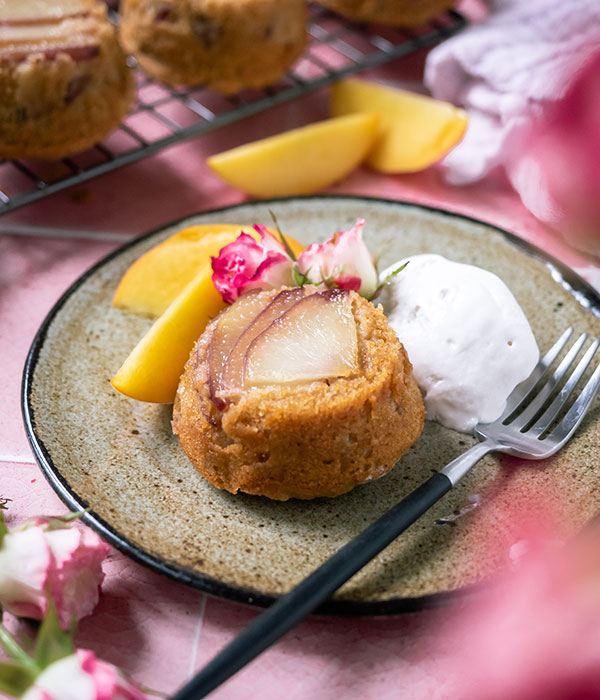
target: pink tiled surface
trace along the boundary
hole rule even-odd
[[[455,698],[449,660],[453,640],[439,630],[437,611],[384,619],[309,619],[212,695],[220,700],[265,699],[368,700],[373,699],[442,700]],[[174,148],[141,162],[3,217],[2,223],[41,225],[124,233],[131,237],[192,213],[245,200],[243,195],[219,181],[205,166],[205,156],[230,146],[326,116],[326,96],[323,92]],[[258,615],[256,610],[208,596],[162,577],[113,550],[105,567],[107,576],[101,601],[95,613],[80,624],[77,641],[107,660],[119,664],[140,683],[169,694]],[[66,512],[36,465],[23,430],[19,402],[20,379],[26,354],[39,324],[58,297],[83,271],[118,245],[114,241],[0,235],[0,261],[0,496],[11,498],[9,524],[39,513]],[[569,248],[552,232],[534,219],[500,177],[462,190],[445,186],[436,168],[410,176],[382,176],[361,168],[329,192],[371,195],[417,202],[461,212],[507,228],[572,265],[599,287],[600,273],[594,263]],[[405,77],[406,64],[396,63],[378,71],[379,76],[391,80]],[[412,71],[420,59],[415,57],[408,64]]]

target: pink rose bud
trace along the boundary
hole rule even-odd
[[[146,700],[146,695],[122,674],[119,669],[112,665],[97,659],[92,651],[80,649],[73,654],[54,662],[43,671],[23,696],[23,700]]]
[[[259,243],[243,231],[235,241],[223,247],[217,257],[212,257],[213,283],[225,302],[232,303],[242,294],[254,288],[269,289],[294,285],[292,261],[281,243],[262,225],[255,225],[254,229],[262,236]]]
[[[65,630],[70,626],[73,618],[79,619],[91,613],[98,602],[100,586],[103,580],[102,563],[110,548],[90,529],[68,525],[59,519],[37,519],[5,534],[0,543],[0,604],[4,610],[20,617],[43,619],[48,608],[48,595],[53,599],[61,625]]]
[[[348,289],[356,291],[368,298],[374,294],[378,284],[378,275],[372,258],[362,238],[362,229],[365,223],[365,219],[358,219],[353,228],[347,231],[335,233],[329,240],[322,244],[313,244],[298,257],[297,264],[298,271],[314,284],[324,284],[342,289]]]

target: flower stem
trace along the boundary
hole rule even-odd
[[[39,671],[37,664],[35,662],[18,643],[0,621],[0,643],[9,657],[17,661],[28,668],[37,672]]]
[[[287,254],[292,261],[292,262],[296,262],[297,258],[290,245],[281,230],[276,217],[273,211],[269,210],[269,213],[273,221],[275,226],[281,242]]]
[[[389,284],[393,278],[406,268],[410,261],[408,261],[391,271],[381,283],[379,283],[372,294],[369,298],[371,300],[375,298],[383,288]]]

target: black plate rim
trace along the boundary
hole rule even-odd
[[[349,194],[328,194],[277,198],[241,202],[186,215],[175,221],[160,226],[127,242],[99,260],[75,280],[60,297],[48,313],[34,337],[24,365],[21,387],[21,410],[27,437],[37,462],[54,491],[67,507],[75,512],[84,511],[80,519],[113,546],[137,562],[176,581],[217,597],[253,606],[268,607],[280,597],[246,588],[233,586],[150,554],[123,536],[90,508],[90,504],[73,491],[52,460],[46,447],[36,431],[31,396],[36,366],[49,329],[55,317],[70,297],[93,274],[130,248],[167,228],[175,227],[195,216],[231,211],[248,205],[265,206],[274,210],[277,204],[292,201],[326,199],[361,201],[416,208],[481,225],[499,232],[507,241],[526,254],[541,261],[547,266],[555,281],[562,286],[586,309],[600,317],[600,293],[571,268],[531,243],[500,227],[477,218],[442,208],[404,200]],[[393,598],[385,601],[357,601],[330,599],[316,610],[316,614],[357,617],[364,616],[388,616],[442,607],[480,594],[482,583],[450,591],[445,591],[418,597]]]

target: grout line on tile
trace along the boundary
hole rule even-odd
[[[4,454],[0,454],[0,463],[4,462],[9,463],[20,463],[24,464],[33,465],[37,464],[34,458],[30,456],[26,455],[18,455]]]
[[[134,234],[121,233],[104,231],[92,231],[27,225],[15,224],[0,224],[0,234],[13,235],[21,235],[37,237],[48,237],[74,239],[94,240],[120,242],[126,242],[135,238]]]
[[[196,628],[193,641],[193,650],[190,658],[189,677],[190,679],[195,673],[198,654],[198,648],[200,641],[205,615],[207,600],[207,595],[202,593],[202,600],[200,606],[200,610],[199,617]]]

